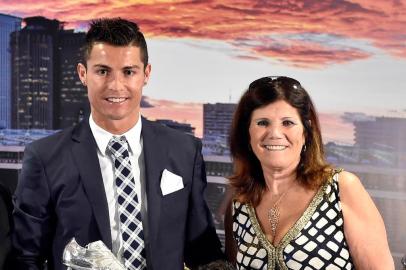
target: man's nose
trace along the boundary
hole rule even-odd
[[[112,90],[118,91],[123,90],[124,83],[123,78],[123,76],[119,73],[112,73],[109,84],[109,88]]]

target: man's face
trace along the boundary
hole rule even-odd
[[[82,64],[78,64],[78,71],[81,81],[87,86],[89,99],[93,120],[101,127],[112,133],[123,133],[135,125],[138,119],[143,86],[146,84],[149,78],[151,68],[149,64],[145,68],[140,56],[140,48],[135,46],[115,46],[104,43],[95,43],[88,58],[86,67]]]

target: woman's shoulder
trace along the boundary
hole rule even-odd
[[[347,198],[349,194],[353,196],[359,192],[363,192],[364,189],[360,180],[356,175],[341,168],[332,168],[329,172],[329,176],[324,185],[324,189],[326,194],[330,195],[335,194],[335,197],[342,200],[343,196]]]
[[[337,183],[341,202],[346,204],[347,206],[354,207],[358,207],[365,204],[367,205],[370,203],[366,203],[371,199],[368,194],[359,177],[353,173],[343,170],[337,174]]]
[[[359,180],[358,176],[351,172],[347,171],[343,169],[339,169],[338,175],[339,175],[340,182],[351,183],[358,181],[360,181],[360,178]]]
[[[328,172],[329,178],[327,179],[327,183],[336,183],[340,185],[340,187],[343,186],[350,186],[354,184],[361,183],[359,178],[355,174],[345,170],[342,168],[330,168]]]
[[[362,188],[363,188],[362,184],[358,176],[353,173],[343,170],[341,170],[341,171],[337,173],[337,179],[340,189],[341,192],[353,192],[357,191],[357,189]]]

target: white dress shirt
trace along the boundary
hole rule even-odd
[[[144,161],[142,153],[143,143],[141,135],[142,123],[140,115],[135,126],[125,133],[123,134],[112,134],[98,126],[90,114],[89,121],[89,125],[98,147],[97,152],[108,205],[112,244],[112,252],[121,260],[123,250],[122,245],[123,243],[120,232],[120,224],[118,211],[117,194],[114,173],[114,163],[111,157],[106,152],[107,146],[112,136],[125,136],[129,146],[129,156],[135,183],[135,187],[139,203],[141,203],[141,211],[143,222],[143,227],[145,238],[147,237],[146,230],[146,216],[146,201],[145,182]]]

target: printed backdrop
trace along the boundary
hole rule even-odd
[[[1,0],[0,13],[21,17],[42,16],[64,22],[65,29],[86,30],[88,21],[95,18],[118,16],[136,21],[146,35],[152,67],[152,77],[144,92],[146,99],[153,107],[143,109],[143,114],[152,119],[166,118],[189,124],[196,128],[195,135],[203,137],[203,103],[236,103],[250,82],[262,76],[285,75],[298,79],[311,95],[319,112],[329,161],[358,174],[377,204],[385,220],[392,253],[400,270],[399,260],[406,252],[406,172],[405,168],[406,154],[406,60],[406,0],[332,0],[250,1],[246,0],[200,1],[185,0],[139,1],[96,1],[92,0],[70,1],[33,1],[29,0],[15,1]]]

